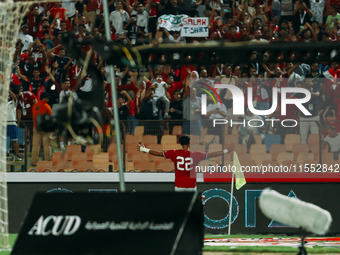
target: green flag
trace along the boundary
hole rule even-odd
[[[241,170],[241,165],[237,154],[234,150],[233,159],[233,163],[234,169],[236,169],[235,173],[234,171],[235,177],[235,186],[238,191],[242,186],[244,186],[246,184],[246,180],[242,171]]]

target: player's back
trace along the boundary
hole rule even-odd
[[[181,188],[196,188],[196,177],[195,166],[202,160],[206,159],[207,154],[200,152],[192,152],[188,150],[180,149],[182,150],[171,150],[163,152],[164,157],[170,159],[174,162],[175,168],[175,186]]]

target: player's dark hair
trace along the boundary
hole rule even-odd
[[[182,146],[185,145],[189,145],[190,141],[190,137],[185,135],[183,136],[181,136],[179,140],[179,141]]]

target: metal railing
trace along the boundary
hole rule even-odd
[[[304,125],[308,130],[302,131],[300,127],[302,123],[300,121],[296,127],[286,128],[282,127],[277,123],[273,125],[267,123],[262,127],[249,127],[243,125],[242,122],[235,122],[233,126],[228,123],[221,125],[212,126],[212,120],[206,119],[202,120],[191,121],[171,120],[133,120],[121,121],[122,133],[124,169],[127,171],[134,171],[132,163],[137,162],[141,159],[142,153],[136,152],[136,143],[141,142],[152,149],[159,150],[177,149],[181,148],[178,141],[179,137],[184,134],[190,134],[191,138],[191,146],[192,150],[212,151],[221,149],[222,151],[228,143],[232,143],[236,144],[236,150],[242,159],[251,159],[256,156],[254,162],[269,161],[278,161],[277,157],[273,157],[273,152],[274,148],[281,147],[273,144],[281,144],[284,152],[290,153],[293,158],[288,157],[294,161],[308,160],[312,162],[323,163],[339,161],[339,153],[331,153],[326,144],[322,142],[326,134],[326,124],[319,121],[303,121]],[[31,160],[33,127],[32,123],[22,121],[18,129],[17,140],[7,141],[7,170],[12,172],[29,171],[33,168],[30,164]],[[108,152],[109,145],[115,142],[115,134],[112,128],[105,133],[104,142],[101,146],[101,152]],[[60,144],[61,139],[53,135],[52,142],[52,153],[65,151]],[[216,161],[222,164],[227,162],[231,158],[223,157]],[[156,159],[149,155],[144,160],[152,162]],[[305,145],[301,139],[307,133],[307,139]],[[38,158],[43,161],[42,147]],[[340,128],[340,121],[332,123]],[[14,134],[6,134],[9,139]],[[305,153],[300,157],[298,153]],[[16,146],[18,146],[18,151],[16,151]],[[67,152],[67,143],[65,147]]]

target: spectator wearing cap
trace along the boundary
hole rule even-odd
[[[212,14],[210,17],[210,24],[211,28],[209,32],[210,32],[210,37],[213,39],[220,39],[224,37],[224,35],[226,27],[224,23],[223,22],[222,18],[219,16],[215,16],[217,17],[212,18]]]
[[[333,159],[335,160],[339,160],[340,148],[340,136],[337,132],[336,127],[332,125],[329,125],[326,127],[328,135],[323,139],[323,145],[324,147],[328,146],[329,150],[329,151],[333,153]]]
[[[28,26],[25,24],[23,25],[22,26],[18,36],[18,39],[20,39],[23,45],[22,50],[22,52],[26,51],[33,42],[33,35],[32,37],[29,33],[28,35]]]
[[[39,117],[39,116],[46,115],[52,115],[52,111],[50,105],[48,104],[49,100],[49,95],[45,92],[43,92],[40,97],[40,98],[39,102],[34,105],[32,110],[33,116],[33,144],[32,151],[31,166],[36,166],[38,159],[41,144],[43,145],[44,153],[44,159],[47,160],[51,160],[51,134],[42,130],[38,130],[37,127],[37,121]]]

